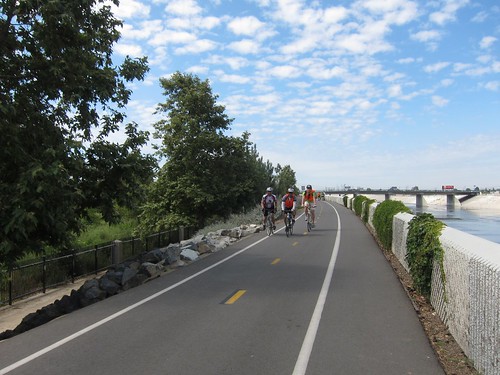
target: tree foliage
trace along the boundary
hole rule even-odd
[[[297,184],[295,173],[289,164],[282,167],[279,163],[276,168],[276,185],[278,193],[283,195],[287,193],[288,188],[294,188],[297,193],[296,182]]]
[[[249,134],[245,133],[239,137],[231,136],[226,134],[233,120],[226,115],[224,106],[217,104],[217,96],[213,94],[209,82],[200,80],[197,76],[177,72],[169,78],[160,80],[167,101],[158,105],[158,111],[166,117],[155,124],[155,136],[163,141],[158,151],[166,161],[161,170],[157,179],[150,189],[147,203],[141,216],[141,233],[175,227],[179,225],[194,225],[200,228],[212,219],[228,218],[230,214],[240,212],[255,206],[267,185],[272,182],[274,168],[269,163],[263,163],[259,157],[254,146],[249,141]]]
[[[45,245],[62,246],[68,242],[71,233],[80,230],[81,220],[89,207],[98,207],[107,221],[116,219],[114,204],[137,205],[137,198],[144,182],[151,178],[155,162],[153,158],[141,156],[140,149],[147,139],[147,133],[137,131],[137,124],[127,124],[127,140],[123,143],[112,142],[109,136],[119,129],[124,119],[123,111],[131,93],[126,87],[126,82],[143,78],[148,69],[146,59],[125,58],[120,66],[112,65],[112,45],[119,39],[121,22],[115,18],[103,0],[51,0],[27,1],[6,0],[0,2],[0,203],[0,263],[12,264],[27,251],[38,251]]]

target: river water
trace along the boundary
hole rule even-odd
[[[414,213],[418,213],[422,212],[431,213],[435,218],[444,222],[447,226],[500,244],[500,210],[471,210],[463,209],[459,207],[451,208],[441,205],[428,206],[417,209],[415,204],[406,204]]]

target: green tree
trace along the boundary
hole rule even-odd
[[[295,189],[297,181],[296,180],[295,173],[289,164],[282,167],[278,164],[276,168],[277,172],[277,190],[279,194],[286,194],[287,190],[291,187]]]
[[[230,129],[231,119],[224,113],[225,107],[217,104],[217,96],[213,95],[209,82],[200,80],[197,76],[177,72],[167,79],[159,79],[167,101],[158,105],[158,112],[165,114],[165,118],[155,124],[155,136],[163,141],[158,152],[166,160],[155,183],[151,186],[147,202],[141,215],[141,233],[145,233],[175,227],[179,225],[194,225],[201,227],[212,218],[225,218],[256,203],[256,190],[252,165],[252,151],[247,132],[240,137],[229,136],[224,133]]]
[[[109,136],[119,129],[124,119],[123,111],[132,93],[126,87],[127,82],[143,78],[148,69],[146,58],[134,59],[128,57],[118,66],[112,65],[112,45],[119,39],[121,22],[114,17],[104,0],[53,0],[25,1],[5,0],[0,2],[0,208],[0,263],[11,265],[27,251],[39,251],[44,245],[67,246],[71,233],[78,232],[88,207],[98,207],[109,222],[116,218],[113,208],[115,203],[135,205],[142,183],[150,179],[155,163],[154,158],[141,156],[140,149],[147,139],[147,133],[137,131],[137,124],[127,125],[128,139],[122,144],[111,142]]]

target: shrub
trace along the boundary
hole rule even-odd
[[[443,256],[444,252],[440,242],[439,237],[445,224],[435,219],[433,215],[428,213],[424,213],[413,218],[409,224],[409,230],[406,244],[407,248],[406,260],[409,266],[415,289],[424,296],[429,299],[431,291],[432,272],[435,260],[439,262],[443,286],[445,283],[445,276],[443,266]]]
[[[349,196],[345,195],[343,197],[343,202],[345,207],[349,206],[348,205],[348,197]]]
[[[411,210],[400,201],[386,200],[380,204],[376,207],[373,220],[373,224],[376,231],[377,235],[383,246],[386,250],[390,250],[392,245],[392,230],[393,216],[401,212],[411,213]]]
[[[367,198],[364,203],[364,210],[362,213],[362,218],[364,223],[367,223],[369,218],[369,209],[371,204],[375,202],[376,202],[376,200]]]
[[[362,212],[362,203],[368,199],[366,196],[361,195],[357,195],[354,199],[353,201],[354,211],[357,216],[361,216]]]

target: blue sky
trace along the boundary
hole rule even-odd
[[[261,156],[275,165],[290,165],[296,173],[298,185],[312,184],[316,188],[349,186],[378,188],[401,187],[440,188],[444,183],[458,187],[500,187],[500,3],[496,1],[451,0],[445,1],[373,0],[346,1],[250,0],[121,0],[114,14],[124,22],[121,41],[115,46],[115,58],[148,56],[151,69],[145,80],[132,86],[134,93],[127,109],[128,120],[137,122],[143,130],[153,131],[152,124],[159,119],[153,115],[158,104],[166,101],[158,82],[160,77],[167,77],[176,71],[195,74],[202,79],[208,79],[219,104],[225,105],[227,116],[234,118],[230,133],[236,135],[248,131]]]

